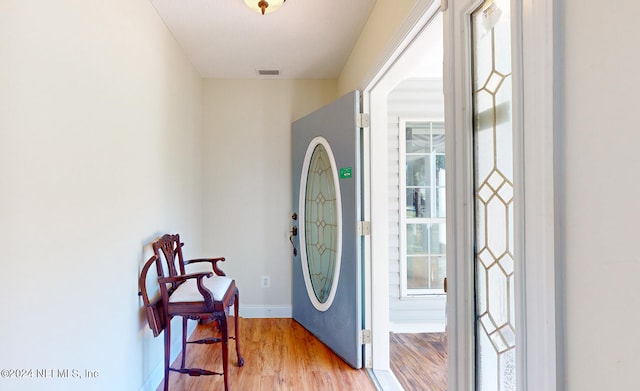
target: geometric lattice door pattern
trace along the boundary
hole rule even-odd
[[[483,391],[497,391],[516,390],[516,338],[514,296],[514,215],[513,196],[514,192],[513,173],[513,133],[511,109],[512,98],[510,5],[508,0],[488,0],[472,14],[473,102],[475,209],[475,234],[476,252],[475,256],[476,288],[476,379],[477,389]]]
[[[341,210],[339,190],[339,185],[334,174],[336,168],[328,145],[325,139],[317,136],[308,147],[307,154],[311,153],[309,165],[302,170],[308,175],[302,180],[306,186],[300,190],[303,195],[304,205],[300,205],[300,212],[304,211],[304,226],[301,232],[301,240],[300,245],[302,252],[303,271],[310,299],[316,308],[320,310],[327,310],[331,305],[337,282],[336,272],[340,270],[341,240],[341,223],[340,218]]]

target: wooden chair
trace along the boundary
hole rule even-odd
[[[164,331],[164,390],[168,391],[169,372],[174,371],[192,376],[209,375],[223,375],[225,391],[229,389],[228,384],[228,339],[235,339],[237,360],[240,367],[244,365],[244,360],[240,354],[238,317],[239,309],[239,292],[234,281],[226,276],[216,263],[225,261],[224,258],[197,259],[184,261],[179,234],[163,236],[152,244],[154,254],[144,265],[139,279],[140,291],[146,311],[149,325],[155,337]],[[222,373],[196,368],[185,368],[186,350],[187,343],[211,344],[221,341],[223,368]],[[187,319],[216,322],[221,332],[221,338],[208,338],[196,341],[187,342]],[[182,356],[180,368],[172,368],[170,364],[171,320],[175,317],[182,317]],[[147,274],[152,264],[156,265],[160,293],[160,297],[154,300],[149,299],[146,283]],[[210,263],[213,271],[187,274],[185,270],[185,264]],[[228,313],[230,305],[234,305],[235,337],[229,337],[228,328]]]

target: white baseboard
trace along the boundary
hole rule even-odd
[[[151,373],[147,380],[140,389],[139,391],[155,391],[163,380],[164,374],[164,366],[161,357],[161,361]]]
[[[396,333],[441,333],[445,332],[446,325],[444,321],[435,321],[433,322],[417,322],[397,323],[391,322],[389,328],[391,332]]]
[[[404,389],[399,382],[391,370],[377,370],[369,369],[368,371],[369,375],[374,383],[377,391],[404,391]]]
[[[140,389],[139,391],[156,391],[158,387],[164,380],[164,357],[160,356],[156,366]],[[181,340],[182,334],[181,326],[177,327],[173,326],[172,329],[172,340],[170,360],[172,364],[181,352],[182,348]],[[188,321],[187,335],[190,336],[194,332],[197,325],[197,321]],[[165,334],[160,334],[157,338],[163,339]],[[177,333],[173,331],[177,329]]]
[[[277,306],[249,305],[241,305],[239,316],[247,318],[292,318],[292,307],[287,305]],[[157,365],[151,373],[139,391],[155,391],[164,378],[164,370],[163,357],[158,357],[159,360]],[[170,362],[173,362],[181,352],[181,329],[174,326],[173,329],[180,331],[173,333],[174,339],[171,349],[171,353]],[[197,326],[197,322],[191,320],[188,324],[188,335],[190,336]],[[229,311],[233,315],[233,306]],[[161,335],[156,338],[165,338]]]
[[[257,305],[241,305],[239,316],[247,318],[292,318],[292,309],[290,305],[271,306]]]

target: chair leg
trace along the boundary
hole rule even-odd
[[[238,362],[238,366],[241,367],[244,365],[244,360],[240,352],[240,344],[239,329],[240,331],[239,322],[239,291],[236,287],[234,302],[234,317],[235,333],[235,337],[236,353]]]
[[[165,365],[164,372],[164,391],[169,391],[169,379],[170,357],[170,348],[171,338],[170,323],[170,319],[168,319],[166,325],[164,332],[164,367]]]
[[[183,319],[182,336],[182,354],[181,365],[181,369],[184,369],[185,367],[186,351],[187,345],[186,341],[187,337],[187,318],[183,316],[182,321]]]
[[[222,347],[223,372],[224,382],[224,387],[225,391],[229,391],[228,382],[228,328],[227,315],[225,311],[219,319],[219,323],[222,335],[222,339],[221,343]]]

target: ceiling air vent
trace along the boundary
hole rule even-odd
[[[263,76],[279,76],[280,74],[280,70],[278,69],[258,69],[257,71],[258,75]]]

